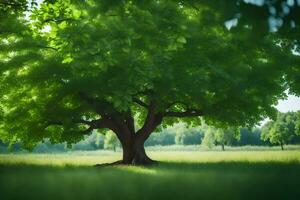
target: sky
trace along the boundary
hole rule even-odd
[[[276,106],[277,110],[280,112],[285,112],[294,111],[292,112],[299,111],[300,109],[300,97],[297,97],[293,95],[288,95],[288,98],[285,100],[280,100]],[[266,118],[259,123],[258,127],[261,127],[271,119],[267,118]]]
[[[300,97],[292,96],[294,95],[290,95],[289,94],[288,99],[284,100],[280,100],[278,104],[277,106],[276,104],[276,108],[281,112],[296,111],[300,110]]]

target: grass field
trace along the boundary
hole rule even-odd
[[[14,199],[70,199],[74,200],[81,199],[171,199],[258,199],[300,199],[300,150],[277,151],[275,150],[239,151],[153,151],[148,154],[153,158],[162,162],[157,165],[149,167],[123,166],[104,167],[96,168],[91,166],[98,163],[109,162],[119,159],[121,152],[98,151],[92,152],[78,152],[55,154],[6,154],[0,155],[0,187],[1,199],[5,200]]]

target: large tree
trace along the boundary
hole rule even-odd
[[[52,143],[66,142],[70,144],[79,141],[95,129],[114,132],[120,141],[123,149],[122,164],[147,164],[153,162],[145,153],[144,142],[154,130],[162,125],[169,125],[180,120],[194,126],[201,122],[200,116],[209,124],[220,126],[250,126],[267,117],[275,115],[276,110],[273,106],[280,99],[284,97],[284,92],[289,88],[291,70],[299,70],[299,57],[292,54],[291,47],[283,45],[284,40],[275,33],[258,34],[251,24],[257,24],[254,20],[244,21],[242,26],[229,30],[223,25],[236,6],[235,1],[156,1],[114,1],[46,0],[33,11],[30,19],[12,16],[14,20],[1,22],[1,27],[22,27],[4,33],[0,32],[1,49],[0,54],[0,104],[1,114],[0,135],[1,139],[12,143],[21,141],[26,148],[32,148],[39,142],[48,137]]]

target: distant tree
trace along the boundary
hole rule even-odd
[[[175,143],[179,145],[183,145],[184,144],[183,141],[184,136],[186,127],[186,124],[182,123],[177,123],[179,124],[172,125],[174,126],[173,131],[174,131],[176,136],[175,137]]]
[[[188,127],[188,125],[184,123],[177,123],[179,124],[175,124],[172,129],[175,133],[176,134],[175,139],[175,143],[179,145],[191,145],[200,144],[203,136],[203,134],[200,128],[201,127],[192,127],[194,128]]]
[[[262,129],[262,139],[265,140],[269,140],[271,143],[280,145],[282,150],[284,150],[284,145],[289,144],[293,137],[297,136],[297,118],[296,113],[290,112],[286,113],[279,113],[277,117],[276,121],[271,121],[267,123],[266,124]]]
[[[214,133],[216,143],[220,144],[222,148],[223,152],[225,149],[225,145],[231,145],[233,142],[234,141],[239,139],[239,132],[235,130],[230,128],[224,129],[219,128],[215,130],[215,135]]]
[[[105,134],[104,145],[104,149],[114,149],[112,150],[116,151],[116,147],[119,146],[119,142],[118,139],[114,133],[110,131],[109,131]]]
[[[147,140],[145,144],[145,146],[151,146],[160,145],[164,146],[167,145],[171,145],[175,144],[175,133],[172,128],[169,127],[156,132],[150,135],[150,136]]]
[[[97,133],[96,135],[96,139],[95,143],[97,147],[97,149],[103,149],[104,148],[104,144],[105,136],[103,134]]]
[[[96,143],[97,137],[98,137],[96,132],[94,132],[90,135],[86,136],[84,140],[81,140],[81,141],[77,143],[72,145],[72,150],[94,150],[98,149],[98,147]]]
[[[201,143],[204,136],[204,132],[199,128],[195,127],[196,128],[187,128],[185,132],[183,137],[180,139],[182,139],[182,143],[185,145],[199,145]]]
[[[299,110],[296,114],[295,130],[296,135],[300,136],[300,112]]]
[[[241,146],[244,145],[267,145],[270,143],[266,141],[263,141],[261,138],[261,129],[259,128],[255,128],[251,129],[247,128],[240,128],[239,133],[240,131],[240,136],[239,140],[237,140],[233,141],[233,145]]]
[[[206,146],[210,148],[212,148],[215,144],[215,129],[211,127],[207,128],[206,128],[203,140],[202,140],[201,144]]]

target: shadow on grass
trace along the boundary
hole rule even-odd
[[[264,170],[268,169],[277,170],[275,169],[283,170],[290,169],[288,170],[294,169],[300,172],[300,163],[295,161],[296,162],[278,162],[274,161],[264,162],[257,162],[235,161],[225,161],[223,162],[209,162],[205,163],[193,162],[159,162],[159,165],[149,166],[151,168],[155,168],[157,167],[161,169],[178,170],[185,170],[183,171],[190,170],[236,170]]]
[[[228,162],[206,163],[182,162],[160,162],[159,164],[147,167],[135,166],[110,166],[101,168],[68,166],[63,167],[20,165],[12,165],[0,166],[0,184],[1,196],[5,199],[70,199],[74,200],[79,199],[188,199],[220,199],[224,200],[243,199],[300,199],[299,181],[300,179],[300,164],[291,162]]]

